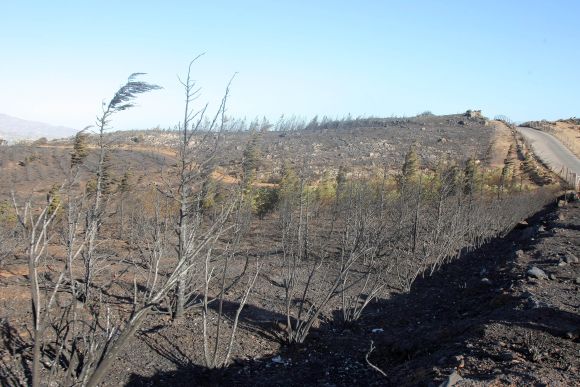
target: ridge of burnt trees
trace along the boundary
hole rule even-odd
[[[322,314],[328,314],[332,298],[339,298],[344,322],[351,323],[360,317],[364,309],[373,300],[387,296],[389,292],[408,292],[418,277],[432,274],[443,264],[481,246],[492,238],[506,233],[518,222],[530,215],[550,200],[553,194],[547,191],[513,193],[497,197],[484,189],[484,172],[473,159],[467,160],[463,168],[455,163],[440,164],[432,174],[422,171],[413,148],[410,148],[395,188],[390,187],[386,173],[378,180],[351,180],[336,185],[336,196],[331,206],[323,206],[315,201],[302,179],[293,192],[282,197],[279,210],[283,257],[280,270],[284,277],[286,328],[286,340],[290,343],[303,341]]]

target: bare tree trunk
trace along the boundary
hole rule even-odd
[[[34,327],[34,341],[32,363],[32,387],[38,387],[40,384],[41,351],[43,343],[43,325],[40,320],[40,299],[38,281],[38,275],[32,255],[29,259],[29,272],[32,307]]]
[[[60,207],[59,202],[49,215],[49,209],[52,204],[50,196],[47,203],[40,214],[35,218],[29,201],[24,206],[23,212],[20,211],[13,193],[13,202],[18,221],[25,233],[27,240],[27,244],[30,296],[31,294],[31,306],[33,318],[33,340],[32,369],[31,373],[32,381],[32,385],[36,387],[40,385],[40,372],[42,364],[42,347],[44,343],[44,335],[45,323],[50,306],[58,289],[59,284],[63,277],[64,272],[60,276],[52,296],[45,306],[43,305],[40,288],[38,272],[38,262],[46,250],[49,239],[49,227],[55,218],[57,212]]]
[[[186,262],[187,256],[185,243],[187,242],[185,240],[189,232],[187,220],[187,204],[185,195],[183,195],[181,201],[180,214],[179,212],[178,259],[178,263]],[[177,282],[176,289],[176,293],[173,317],[174,319],[178,319],[182,317],[184,312],[185,298],[185,288],[186,274],[184,271],[180,276]]]

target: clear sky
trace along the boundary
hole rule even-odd
[[[190,59],[202,52],[206,53],[194,67],[194,75],[203,90],[202,100],[216,107],[229,78],[237,71],[227,112],[232,116],[251,118],[264,115],[275,121],[282,113],[310,117],[316,114],[342,117],[347,114],[383,116],[412,115],[427,110],[437,114],[458,113],[474,107],[490,117],[501,113],[515,120],[567,118],[580,115],[580,1],[503,0],[499,1],[200,1],[18,1],[0,0],[0,112],[21,118],[80,128],[92,123],[102,104],[132,72],[148,72],[148,80],[166,88],[139,100],[140,106],[115,118],[114,126],[119,129],[174,126],[180,119],[184,97],[176,76],[183,75]]]

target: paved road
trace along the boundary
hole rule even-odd
[[[517,127],[517,130],[523,135],[534,150],[535,154],[556,173],[561,173],[562,170],[576,173],[580,178],[580,160],[557,139],[550,134],[537,130],[525,127]]]

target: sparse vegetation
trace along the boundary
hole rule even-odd
[[[194,109],[199,90],[192,78],[192,62],[183,83],[185,98],[183,117],[175,131],[108,132],[114,115],[132,107],[136,96],[159,88],[131,76],[98,117],[96,134],[84,129],[69,141],[5,147],[0,162],[26,172],[25,177],[2,170],[2,177],[17,178],[13,197],[0,203],[0,265],[12,254],[14,265],[26,263],[32,308],[27,325],[32,334],[22,349],[32,365],[25,379],[12,378],[15,383],[41,384],[41,380],[67,385],[100,386],[125,351],[148,349],[189,366],[224,370],[244,356],[249,336],[257,332],[273,343],[279,340],[295,347],[306,345],[312,333],[327,325],[339,330],[356,329],[368,311],[386,300],[410,294],[420,280],[437,275],[438,271],[505,234],[555,196],[529,151],[520,164],[517,155],[527,149],[520,144],[510,145],[502,166],[494,168],[486,162],[493,146],[493,130],[478,110],[459,115],[436,116],[427,111],[412,118],[349,118],[337,120],[317,116],[309,121],[282,117],[275,125],[264,119],[249,122],[225,117],[229,85],[217,109],[210,116],[208,105]],[[382,351],[372,342],[364,361],[382,375],[385,371],[369,358]],[[166,332],[180,332],[175,343],[163,336]],[[477,129],[466,134],[465,127]],[[32,184],[46,185],[37,190]]]

